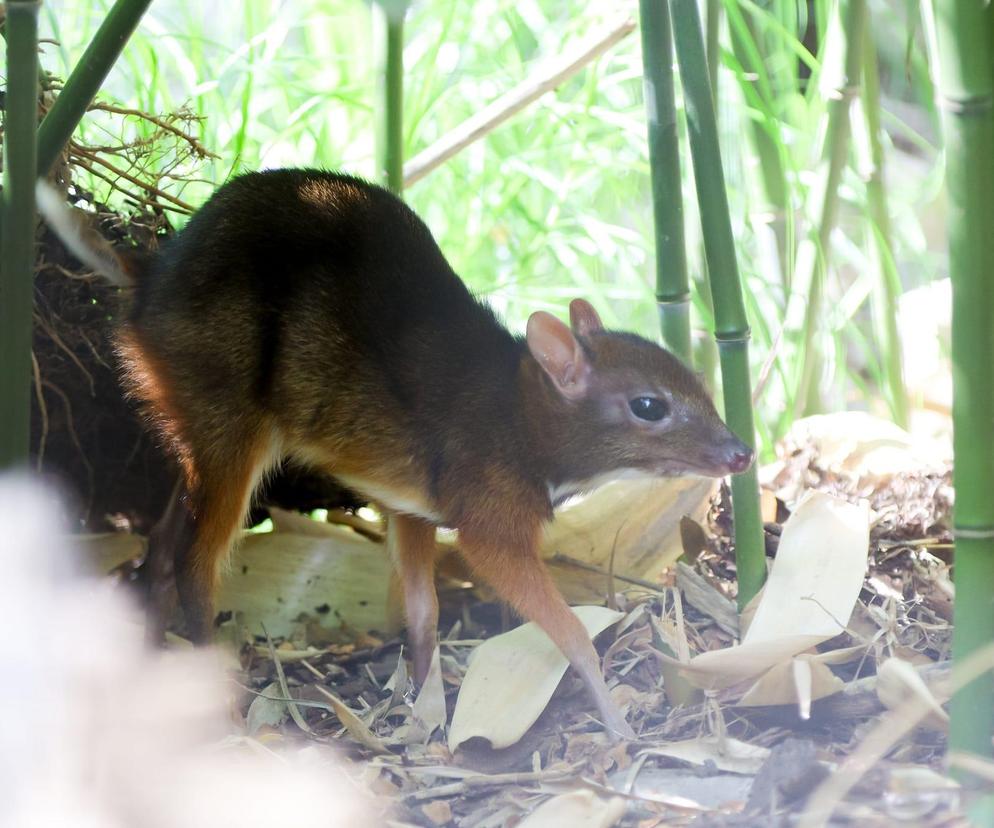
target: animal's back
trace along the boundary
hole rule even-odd
[[[138,283],[131,323],[139,334],[172,365],[185,354],[201,352],[198,368],[217,375],[209,381],[235,376],[252,381],[257,399],[270,391],[288,318],[300,308],[321,306],[336,329],[349,328],[348,337],[365,344],[384,323],[396,323],[391,309],[402,308],[414,316],[430,311],[431,302],[458,301],[465,288],[452,273],[425,226],[404,204],[383,190],[344,175],[304,170],[278,170],[241,176],[219,189],[164,251],[147,277]]]
[[[307,170],[278,170],[241,176],[219,189],[168,247],[138,286],[126,342],[135,342],[145,364],[158,370],[173,399],[170,417],[180,431],[185,423],[205,441],[220,439],[242,419],[266,412],[291,448],[327,436],[344,445],[378,439],[384,452],[430,457],[443,448],[425,444],[447,418],[473,423],[473,405],[493,406],[492,400],[461,400],[467,388],[494,387],[495,396],[514,379],[521,346],[471,294],[449,266],[426,226],[406,205],[387,191],[346,175]],[[155,379],[138,392],[146,397]],[[489,384],[479,373],[493,373]]]

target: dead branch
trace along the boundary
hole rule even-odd
[[[194,208],[180,199],[160,189],[151,183],[145,182],[105,160],[105,159],[72,141],[70,148],[74,163],[93,173],[92,164],[99,164],[120,178],[153,195],[158,199],[168,201],[181,211],[190,214],[194,213]]]
[[[104,102],[97,102],[90,105],[89,110],[97,110],[137,118],[153,124],[162,130],[187,143],[194,155],[201,159],[221,157],[205,148],[197,139],[174,124],[173,120],[182,120],[186,122],[200,122],[203,118],[186,113],[180,113],[164,118],[129,108],[117,106]]]
[[[409,187],[463,149],[486,135],[513,115],[578,72],[634,30],[635,22],[627,17],[612,26],[608,31],[588,40],[576,49],[538,69],[535,74],[469,118],[437,142],[420,153],[403,166],[404,187]]]
[[[31,353],[33,384],[41,421],[41,432],[38,443],[36,463],[36,471],[41,472],[43,467],[45,448],[49,430],[49,415],[42,388],[40,369],[36,355],[33,348]]]

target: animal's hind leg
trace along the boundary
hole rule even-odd
[[[177,479],[165,512],[149,533],[147,554],[141,571],[142,581],[146,591],[146,641],[151,647],[163,644],[165,630],[176,604],[177,594],[174,567],[174,562],[192,543],[194,525],[189,506],[189,498],[185,481],[181,474]]]
[[[245,429],[232,428],[227,437],[201,448],[192,445],[188,470],[192,537],[188,546],[178,548],[175,562],[176,582],[190,637],[197,644],[209,643],[213,633],[215,591],[221,568],[236,533],[242,527],[254,490],[267,467],[274,459],[275,449],[272,433],[267,429],[257,427],[246,433]]]

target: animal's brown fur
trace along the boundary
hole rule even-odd
[[[604,331],[592,306],[578,299],[571,306],[572,330],[545,313],[532,316],[526,340],[512,336],[453,273],[425,226],[402,202],[384,190],[347,176],[301,169],[246,175],[221,188],[144,272],[131,260],[119,270],[137,276],[132,312],[120,335],[120,348],[131,383],[182,463],[186,478],[156,536],[152,557],[154,572],[166,572],[171,557],[186,618],[197,641],[211,638],[214,590],[220,567],[262,475],[282,457],[293,457],[325,470],[380,504],[391,514],[390,539],[408,603],[416,679],[425,678],[438,623],[431,552],[436,524],[459,529],[461,550],[476,573],[525,617],[540,624],[585,679],[607,724],[620,733],[631,732],[609,698],[591,641],[554,586],[537,553],[541,525],[552,517],[554,499],[614,473],[722,475],[745,468],[752,453],[723,426],[698,379],[663,348],[635,336]],[[647,396],[663,406],[664,415],[651,422],[634,414],[633,403]]]

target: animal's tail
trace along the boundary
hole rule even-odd
[[[142,275],[147,263],[144,257],[125,251],[116,250],[92,225],[84,211],[70,207],[61,193],[44,179],[39,179],[36,185],[36,198],[38,210],[51,228],[67,247],[80,261],[118,286],[124,288],[133,287]]]

